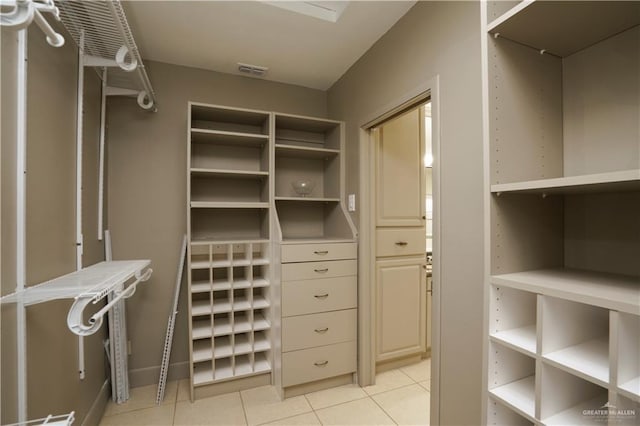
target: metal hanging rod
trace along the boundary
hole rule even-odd
[[[144,109],[156,111],[156,97],[121,4],[119,0],[86,1],[70,0],[56,0],[56,4],[60,10],[60,18],[65,27],[80,49],[85,66],[91,66],[100,69],[98,74],[102,76],[101,69],[107,69],[107,87],[118,90],[109,90],[110,94],[136,97],[139,105]]]
[[[41,13],[49,13],[53,15],[55,19],[60,20],[58,8],[54,4],[53,0],[43,0],[39,1],[27,0],[0,0],[0,7],[6,8],[5,12],[0,12],[0,22],[1,26],[17,30],[26,29],[33,21],[45,33],[47,42],[52,46],[56,47],[60,47],[64,45],[65,41],[64,37],[56,32],[45,19]]]

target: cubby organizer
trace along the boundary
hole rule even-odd
[[[190,257],[191,279],[192,355],[194,372],[193,382],[196,386],[226,379],[270,371],[269,354],[271,347],[269,332],[270,324],[268,319],[269,297],[269,242],[252,241],[243,243],[211,244],[192,244]]]
[[[489,304],[487,308],[486,420],[488,424],[619,424],[630,419],[621,417],[614,407],[633,407],[640,398],[639,334],[640,302],[640,220],[640,132],[637,125],[640,112],[640,8],[639,2],[555,2],[530,0],[519,2],[487,2],[482,5],[485,34],[482,51],[486,60],[485,145],[488,154],[489,180],[486,189],[489,208],[489,273],[486,279]]]
[[[189,108],[188,153],[188,218],[189,240],[188,261],[189,267],[192,398],[198,394],[201,387],[240,378],[267,374],[267,384],[271,367],[271,272],[272,262],[270,232],[271,210],[271,176],[270,113],[258,111],[190,103]],[[205,391],[218,394],[224,390]]]

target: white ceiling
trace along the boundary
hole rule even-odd
[[[325,90],[336,81],[390,28],[414,5],[415,1],[351,1],[335,23],[304,15],[256,1],[124,1],[126,15],[143,58],[158,61],[229,73],[237,73],[237,62],[268,67],[265,79]]]

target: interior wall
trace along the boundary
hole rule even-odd
[[[108,102],[108,112],[109,202],[108,215],[112,237],[114,259],[151,259],[154,272],[150,280],[139,287],[135,296],[127,301],[127,327],[132,350],[129,362],[131,384],[135,386],[157,383],[167,322],[172,303],[182,236],[186,231],[186,180],[187,102],[191,101],[322,117],[326,117],[326,93],[322,91],[262,80],[149,61],[144,62],[157,95],[158,110],[155,114],[141,110],[133,99],[125,98],[111,98]],[[188,377],[188,334],[186,288],[183,283],[174,338],[169,378]]]
[[[328,108],[330,117],[347,121],[346,146],[347,193],[358,194],[359,178],[359,126],[382,108],[435,76],[440,75],[440,141],[441,205],[441,254],[441,299],[440,423],[444,425],[481,424],[483,289],[483,167],[481,104],[480,2],[419,2],[376,43],[328,92]]]
[[[27,151],[26,285],[34,285],[76,270],[75,212],[75,197],[77,48],[68,34],[64,34],[67,41],[63,48],[53,48],[46,43],[45,37],[37,27],[31,26],[28,36]],[[66,319],[72,301],[64,300],[33,305],[27,308],[27,418],[37,418],[76,411],[76,419],[84,419],[100,392],[106,377],[101,332],[85,339],[86,359],[86,380],[80,381],[78,373],[77,337],[67,328]],[[2,212],[11,212],[3,217],[2,249],[3,271],[3,293],[15,291],[15,209],[14,180],[8,179],[2,193]],[[11,356],[12,340],[4,341],[5,325],[3,321],[3,358],[1,375],[3,380],[2,421],[14,421],[16,416],[15,361]],[[15,114],[2,114],[3,176],[7,162],[15,161]],[[15,49],[5,49],[5,40],[3,36],[2,64],[3,68],[2,83],[15,86],[15,76],[10,72],[4,74],[5,68],[16,67]],[[91,100],[95,101],[95,86],[100,87],[96,78],[88,78],[87,87],[94,90]],[[5,98],[3,90],[3,107],[16,109],[11,96]],[[85,115],[95,114],[95,109],[89,104]],[[87,147],[98,142],[94,139],[85,141]],[[5,350],[13,363],[5,362]],[[7,324],[15,329],[13,317]],[[4,152],[10,152],[13,157],[4,157]],[[86,187],[86,193],[90,194],[95,190]],[[5,132],[5,127],[13,130]]]

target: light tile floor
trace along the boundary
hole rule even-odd
[[[131,398],[127,403],[119,405],[109,402],[100,425],[181,425],[295,425],[428,425],[430,408],[430,359],[416,364],[378,374],[375,385],[362,388],[355,385],[347,385],[294,397],[281,401],[274,387],[266,386],[198,400],[193,403],[189,401],[189,386],[187,380],[168,382],[164,402],[159,406],[155,405],[156,385],[131,389]]]

